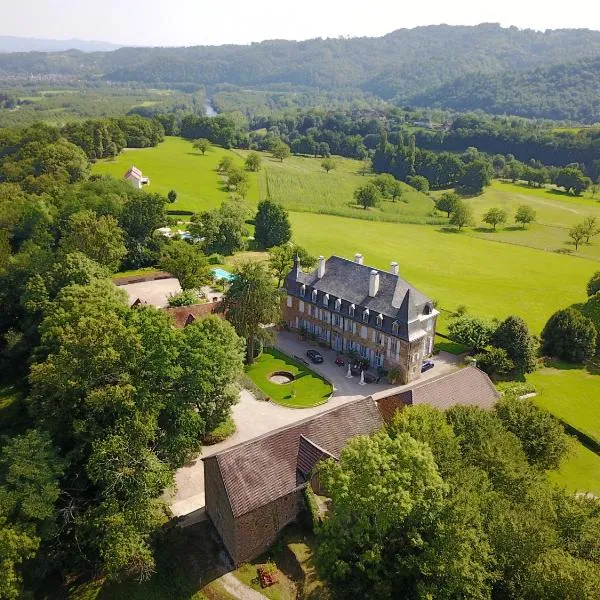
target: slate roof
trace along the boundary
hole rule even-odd
[[[382,426],[383,422],[375,401],[369,397],[350,402],[299,422],[238,445],[202,460],[207,461],[216,461],[220,472],[234,517],[240,516],[293,492],[300,486],[304,485],[310,472],[318,460],[318,455],[337,458],[348,440],[354,436],[370,434]]]
[[[378,399],[378,406],[385,421],[390,422],[395,412],[407,405],[427,404],[444,411],[454,405],[476,406],[487,410],[491,409],[497,401],[499,394],[489,378],[484,372],[473,366],[469,366],[449,374],[440,376],[418,384],[398,394]]]
[[[325,261],[325,272],[322,278],[318,278],[318,269],[306,274],[296,265],[285,278],[285,285],[287,293],[311,302],[313,289],[317,291],[316,305],[334,310],[337,298],[341,300],[340,313],[346,318],[350,317],[349,308],[351,304],[355,305],[354,320],[358,323],[363,323],[404,339],[410,339],[425,334],[417,317],[426,311],[430,313],[434,310],[432,300],[412,286],[398,275],[333,255]],[[374,297],[369,296],[369,285],[372,269],[379,273],[379,289]],[[395,321],[399,325],[397,334],[392,333],[392,326]],[[369,310],[368,321],[363,321],[363,313],[365,309]],[[383,319],[380,326],[377,321],[377,315],[382,315]],[[329,294],[328,304],[324,304],[324,295]],[[305,293],[300,292],[303,284],[305,288]]]

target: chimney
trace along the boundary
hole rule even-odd
[[[390,263],[390,272],[394,275],[398,276],[399,272],[399,267],[398,262],[394,262],[396,261]]]
[[[363,264],[363,258],[362,254],[356,252],[354,262],[361,265]]]
[[[370,274],[369,287],[369,297],[376,297],[379,287],[379,273],[375,270],[371,270]]]
[[[318,261],[318,272],[317,274],[319,279],[323,277],[325,273],[325,259],[323,256],[319,256]]]

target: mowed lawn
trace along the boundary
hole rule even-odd
[[[468,230],[469,234],[492,240],[532,247],[554,252],[571,252],[583,257],[600,260],[600,235],[591,240],[591,244],[580,245],[577,252],[568,235],[568,230],[588,216],[595,216],[600,223],[600,196],[594,199],[589,196],[581,197],[570,196],[550,186],[543,188],[531,188],[524,184],[516,184],[496,180],[479,196],[465,200],[473,209],[476,222],[474,228]],[[483,214],[491,207],[504,208],[508,214],[508,221],[494,232],[490,226],[482,222]],[[536,212],[536,221],[525,229],[515,223],[514,218],[517,207],[522,204],[530,205]]]
[[[589,492],[600,497],[600,457],[592,451],[578,442],[574,442],[570,455],[566,458],[557,471],[548,472],[550,480],[572,492]]]
[[[166,195],[172,189],[176,190],[178,197],[176,203],[166,205],[171,210],[183,210],[197,212],[217,208],[229,195],[224,185],[224,180],[215,169],[223,156],[230,156],[238,165],[243,166],[243,158],[231,151],[213,145],[204,156],[194,149],[191,142],[177,137],[166,137],[164,142],[154,148],[134,149],[125,149],[116,159],[98,161],[93,167],[93,173],[112,175],[117,178],[122,178],[126,171],[133,165],[141,169],[144,175],[150,177],[151,183],[146,189],[150,192],[156,192]],[[250,185],[246,201],[254,204],[259,200],[257,173],[248,173]]]
[[[495,243],[458,233],[447,233],[436,227],[363,221],[326,215],[292,213],[290,217],[293,226],[294,240],[316,256],[336,254],[351,259],[357,251],[363,253],[365,264],[387,270],[391,261],[399,262],[401,275],[432,298],[438,301],[441,308],[454,311],[458,305],[466,305],[469,312],[486,317],[503,318],[511,314],[520,315],[526,320],[534,333],[539,334],[550,315],[559,309],[584,300],[586,283],[599,266],[595,261],[541,251],[516,245]]]
[[[550,366],[541,369],[527,376],[527,381],[535,385],[537,395],[534,400],[538,405],[548,410],[559,418],[600,443],[600,372],[556,361]],[[596,475],[600,478],[600,472]]]
[[[325,403],[333,391],[331,385],[305,365],[292,359],[275,349],[264,350],[262,355],[247,369],[247,374],[256,386],[275,403],[294,408],[303,408]],[[279,371],[286,371],[292,373],[295,380],[291,383],[279,384],[269,381],[269,377],[274,373]]]
[[[364,219],[403,222],[423,223],[441,220],[433,213],[434,203],[431,198],[402,183],[403,191],[401,199],[394,202],[387,200],[382,201],[378,207],[366,209],[356,205],[353,195],[356,188],[372,179],[374,174],[360,175],[359,170],[361,165],[360,161],[336,156],[332,157],[336,164],[336,168],[328,173],[324,171],[321,165],[323,159],[303,156],[292,156],[282,162],[263,152],[260,179],[260,187],[261,197],[268,198],[280,203],[291,211],[309,212],[347,216]],[[237,151],[242,157],[247,153],[243,151]]]

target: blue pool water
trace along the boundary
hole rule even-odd
[[[228,282],[233,280],[235,276],[231,273],[223,269],[219,268],[213,268],[212,271],[216,279],[219,279],[228,281]]]

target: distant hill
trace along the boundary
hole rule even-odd
[[[186,86],[229,84],[246,88],[312,88],[322,91],[357,90],[400,105],[478,108],[489,112],[518,114],[530,117],[570,118],[588,122],[600,121],[600,111],[596,100],[599,78],[592,72],[600,57],[600,32],[584,29],[549,30],[544,32],[501,27],[497,24],[483,24],[476,26],[455,26],[441,25],[398,30],[379,38],[315,39],[300,42],[273,40],[245,45],[201,46],[182,48],[151,48],[125,47],[109,52],[68,52],[0,54],[0,75],[28,77],[32,75],[101,79],[117,82],[139,82],[147,85]]]
[[[84,52],[102,52],[114,50],[122,46],[102,41],[90,41],[77,39],[61,40],[37,38],[29,38],[9,36],[0,36],[0,53],[30,52],[58,52],[75,49]]]
[[[558,120],[570,120],[588,123],[598,122],[600,118],[600,57],[593,59],[585,59],[574,63],[564,64],[522,72],[516,71],[508,71],[497,74],[470,74],[459,78],[450,83],[414,96],[408,102],[417,106],[440,107],[450,108],[459,111],[483,110],[490,113],[523,116],[534,116]]]

